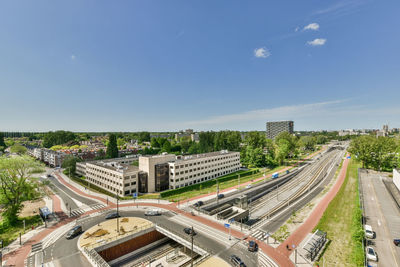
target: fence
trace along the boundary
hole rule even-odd
[[[95,266],[100,267],[110,267],[110,266],[97,252],[93,249],[87,249],[86,246],[83,250],[86,255],[91,261]]]

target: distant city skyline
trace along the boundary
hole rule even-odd
[[[312,1],[254,1],[247,3],[240,1],[160,1],[81,2],[72,0],[67,2],[27,1],[3,1],[0,6],[0,100],[0,131],[52,131],[60,129],[74,131],[176,131],[188,128],[196,130],[265,130],[266,121],[290,120],[295,122],[295,131],[303,130],[380,129],[384,123],[396,128],[400,126],[400,74],[400,54],[398,50],[400,43],[398,11],[400,7],[400,1],[354,0]]]

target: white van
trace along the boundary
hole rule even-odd
[[[370,239],[374,238],[374,233],[371,226],[369,225],[365,225],[364,227],[365,231],[365,236],[368,238],[372,238]]]

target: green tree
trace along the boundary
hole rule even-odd
[[[77,138],[75,134],[71,132],[67,131],[60,130],[60,131],[51,132],[45,133],[43,139],[43,144],[42,142],[43,147],[49,148],[55,145],[58,145],[65,144],[71,141],[75,141]]]
[[[266,144],[266,138],[265,134],[257,131],[251,131],[246,134],[244,142],[245,142],[245,144],[250,146],[254,148],[263,148]]]
[[[0,133],[0,151],[4,151],[6,147],[6,145],[4,141],[4,135],[1,131]]]
[[[157,140],[157,138],[153,137],[151,139],[151,147],[155,148],[159,148],[160,146]]]
[[[163,145],[162,148],[162,152],[169,152],[167,153],[171,152],[171,143],[167,140],[166,140]]]
[[[138,141],[141,142],[150,142],[150,133],[148,132],[140,132],[138,136]]]
[[[189,148],[188,151],[189,154],[196,154],[200,153],[200,148],[198,143],[194,142],[193,142]]]
[[[76,170],[76,163],[83,161],[79,158],[71,155],[69,155],[63,160],[62,167],[62,168],[66,169],[67,173],[75,174]]]
[[[280,139],[277,143],[277,151],[276,149],[275,159],[278,164],[281,165],[284,163],[285,158],[287,158],[290,152],[290,149],[291,145],[287,139]]]
[[[201,132],[199,135],[199,153],[205,153],[214,151],[214,147],[215,133],[213,132]]]
[[[117,141],[117,146],[120,147],[124,145],[125,144],[125,140],[122,138],[118,138]]]
[[[314,137],[310,136],[301,136],[298,142],[299,147],[304,150],[313,151],[315,147],[316,143],[316,139]]]
[[[32,169],[40,168],[40,164],[28,156],[8,157],[2,156],[4,157],[0,157],[0,192],[1,196],[0,200],[3,207],[3,216],[6,220],[6,221],[12,225],[17,221],[17,213],[21,210],[23,201],[30,199],[38,195],[37,184],[30,179],[30,173]]]
[[[114,134],[110,134],[109,137],[109,141],[107,146],[106,155],[107,158],[117,158],[118,156],[118,151],[116,135]]]
[[[27,152],[27,148],[19,144],[16,144],[10,147],[10,152],[13,153],[20,155],[26,154]]]

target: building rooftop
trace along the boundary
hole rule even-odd
[[[226,150],[222,150],[220,151],[212,152],[200,154],[188,155],[181,156],[177,156],[176,161],[184,161],[196,159],[200,158],[213,157],[213,156],[226,155],[237,153],[240,153]]]
[[[91,164],[109,169],[110,170],[117,171],[122,173],[126,172],[139,171],[139,168],[136,166],[131,165],[127,164],[121,164],[120,162],[116,161],[105,161],[107,160],[103,161],[88,162],[88,164]]]

